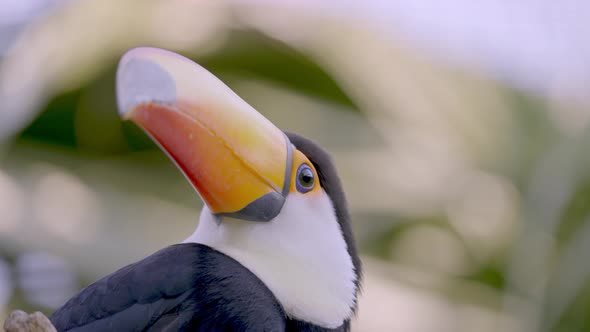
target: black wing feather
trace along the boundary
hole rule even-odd
[[[50,319],[58,331],[86,332],[95,331],[247,331],[280,331],[285,329],[286,319],[280,306],[268,288],[251,272],[233,259],[204,245],[191,243],[174,245],[164,249],[136,263],[129,265],[85,288],[52,315]]]

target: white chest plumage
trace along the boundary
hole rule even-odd
[[[268,222],[246,222],[225,217],[220,224],[205,206],[202,212],[198,228],[185,242],[194,242],[207,245],[237,260],[260,278],[273,293],[290,317],[316,324],[328,328],[336,328],[352,315],[356,291],[354,267],[339,225],[337,221],[332,203],[328,196],[324,192],[315,196],[292,193],[288,196],[281,212],[276,218]]]

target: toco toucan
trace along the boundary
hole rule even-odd
[[[49,317],[59,331],[348,331],[356,309],[361,277],[361,264],[354,242],[346,200],[337,172],[329,155],[315,143],[296,134],[283,132],[239,97],[215,76],[191,60],[167,51],[153,48],[136,48],[127,52],[119,63],[116,82],[118,108],[122,118],[133,122],[147,133],[175,163],[195,189],[205,203],[195,232],[182,242],[163,249],[140,261],[122,268],[85,288]],[[161,220],[171,224],[175,220]]]

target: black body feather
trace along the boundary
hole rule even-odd
[[[170,246],[136,263],[127,266],[85,288],[49,318],[58,331],[84,332],[105,331],[294,331],[329,331],[308,323],[289,319],[269,289],[250,271],[232,258],[202,244],[187,243]],[[334,331],[345,331],[346,324]]]

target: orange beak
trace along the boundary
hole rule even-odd
[[[213,213],[248,220],[269,221],[279,213],[289,190],[292,158],[292,145],[282,131],[261,115],[212,74],[191,60],[167,51],[151,48],[137,48],[126,53],[119,63],[117,75],[117,95],[120,114],[123,118],[131,120],[145,131],[175,162],[200,195],[204,202]]]

